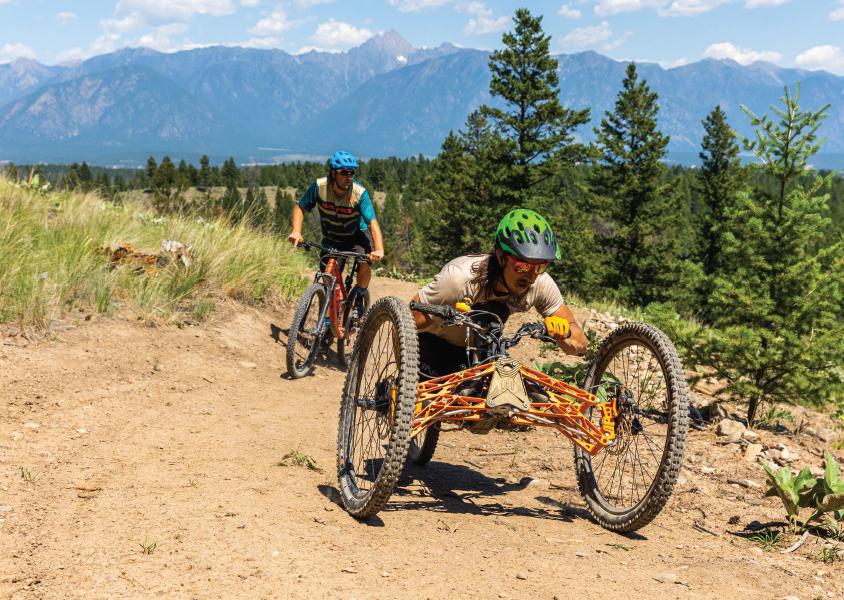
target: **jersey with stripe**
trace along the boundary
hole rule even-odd
[[[336,195],[326,176],[314,181],[297,203],[305,211],[311,211],[315,205],[318,209],[324,238],[341,242],[355,236],[358,232],[368,230],[368,224],[377,217],[369,194],[365,187],[354,179],[350,188],[343,196]]]

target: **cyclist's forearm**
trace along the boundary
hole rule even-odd
[[[378,252],[384,252],[384,245],[382,232],[379,225],[377,220],[373,219],[369,224],[370,231],[371,231],[373,240],[374,250]]]
[[[291,227],[292,233],[301,234],[302,227],[304,218],[304,212],[298,204],[294,204],[292,212],[292,223]]]
[[[418,311],[412,310],[411,312],[417,329],[421,330],[427,327],[433,320],[427,315],[423,313]],[[413,297],[412,301],[417,302],[421,302],[418,294]]]

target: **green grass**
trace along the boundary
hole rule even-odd
[[[111,313],[118,309],[129,309],[142,319],[158,322],[181,322],[186,318],[201,319],[212,313],[218,300],[228,298],[255,305],[270,305],[297,296],[305,286],[305,257],[290,250],[285,240],[243,225],[231,226],[224,222],[183,216],[158,216],[139,202],[127,201],[117,207],[95,195],[64,192],[36,193],[0,179],[0,306],[0,323],[14,323],[21,331],[45,330],[54,319],[61,319],[70,312]],[[172,263],[153,274],[137,272],[128,267],[110,268],[107,258],[95,250],[100,247],[116,247],[127,241],[140,251],[158,253],[163,239],[176,239],[194,247],[194,262],[187,268]]]

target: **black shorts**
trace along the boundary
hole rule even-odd
[[[420,359],[420,376],[421,380],[447,375],[468,368],[468,362],[466,348],[461,346],[456,346],[435,334],[424,332],[418,334]]]
[[[368,254],[372,252],[373,241],[369,230],[364,231],[358,231],[356,235],[343,241],[339,241],[323,238],[322,245],[334,248],[335,250]],[[324,271],[327,260],[325,256],[326,252],[321,252],[320,257],[320,270]],[[340,258],[338,261],[342,273],[345,265],[345,259]]]

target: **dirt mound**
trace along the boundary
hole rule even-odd
[[[748,525],[783,519],[778,500],[763,497],[764,472],[757,462],[745,460],[741,444],[717,444],[714,426],[692,433],[681,482],[663,514],[638,534],[620,537],[593,524],[576,490],[570,445],[549,432],[498,432],[481,437],[456,431],[443,436],[431,465],[408,470],[387,509],[364,524],[353,520],[335,502],[335,452],[337,411],[343,375],[334,365],[319,365],[314,376],[292,382],[283,377],[283,346],[290,313],[272,314],[229,305],[202,326],[152,328],[120,319],[94,320],[38,343],[8,337],[0,347],[0,385],[4,399],[0,422],[0,595],[16,598],[115,597],[474,598],[562,598],[597,595],[637,598],[823,598],[844,596],[839,566],[819,562],[820,542],[810,541],[794,555],[766,552],[749,538]],[[824,443],[811,435],[790,438],[762,432],[762,444],[784,442],[806,464],[818,463]],[[374,292],[410,298],[416,286],[391,280],[375,280]]]

